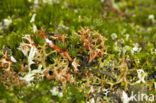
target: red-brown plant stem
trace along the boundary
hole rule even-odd
[[[68,52],[64,50],[57,46],[52,42],[52,46],[49,45],[49,47],[53,48],[53,49],[58,51],[59,53],[63,53],[68,59],[71,63],[73,60],[70,56]],[[41,36],[46,40],[47,39],[45,31],[42,27],[41,30],[39,34]]]

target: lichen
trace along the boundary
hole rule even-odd
[[[43,103],[51,103],[55,102],[62,103],[112,103],[124,103],[137,102],[132,96],[143,94],[145,94],[149,97],[146,102],[146,98],[142,102],[151,103],[155,94],[156,86],[155,80],[156,78],[156,21],[155,16],[156,18],[156,4],[155,0],[74,0],[1,0],[0,3],[0,60],[0,102],[5,103],[10,103],[27,102],[34,103],[38,102]]]

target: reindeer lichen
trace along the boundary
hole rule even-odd
[[[133,99],[135,95],[139,96],[144,93],[144,100],[140,99],[140,102],[151,103],[151,102],[155,103],[153,97],[156,93],[156,43],[156,4],[155,0],[0,0],[0,71],[0,102],[5,103],[21,103],[25,102],[36,103],[56,103],[54,102],[63,103],[126,103],[137,102],[138,98]]]

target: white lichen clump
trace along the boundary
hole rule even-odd
[[[59,91],[58,87],[54,87],[49,91],[51,92],[53,96],[63,97],[63,93]]]
[[[28,84],[29,85],[32,83],[30,82],[34,80],[36,74],[43,74],[45,70],[42,70],[42,65],[39,65],[37,69],[30,71],[23,77],[19,78],[22,80],[25,80]]]
[[[73,68],[74,66],[74,71],[76,71],[77,73],[78,69],[78,66],[80,66],[76,60],[76,57],[72,63]]]
[[[54,46],[52,40],[51,42],[48,38],[44,39],[46,40],[46,44],[47,42],[49,46],[52,47]]]
[[[42,66],[43,65],[39,64],[38,68],[37,68],[33,70],[31,69],[31,65],[36,63],[34,62],[35,58],[35,57],[38,52],[38,50],[34,44],[34,42],[31,38],[30,35],[26,35],[22,38],[25,39],[29,42],[28,43],[22,42],[20,45],[18,49],[22,51],[23,53],[27,58],[28,62],[27,66],[29,70],[29,72],[23,77],[21,77],[21,79],[26,81],[28,84],[29,85],[32,83],[30,82],[34,80],[34,76],[37,74],[43,75],[44,70],[42,70]]]
[[[117,34],[116,33],[112,33],[111,36],[114,41],[117,37]]]
[[[140,70],[137,70],[137,72],[139,80],[132,84],[132,85],[140,83],[145,83],[145,78],[147,75],[142,69],[138,69]]]
[[[92,98],[88,101],[86,102],[88,103],[96,103],[94,98]]]
[[[9,17],[3,20],[4,24],[4,27],[7,28],[8,28],[8,26],[12,23],[12,19]]]
[[[10,58],[12,62],[16,63],[17,61],[16,60],[12,55]]]
[[[103,93],[107,98],[107,96],[110,91],[108,89],[104,89],[103,92]]]
[[[9,17],[5,19],[4,18],[2,22],[0,22],[0,30],[7,29],[12,22],[12,21],[11,17]]]
[[[32,22],[33,29],[34,34],[37,30],[37,27],[35,23],[35,20],[36,14],[33,14],[31,19],[30,22],[31,24]]]
[[[148,17],[148,19],[153,20],[155,18],[153,14],[150,14]]]
[[[41,3],[46,3],[52,5],[55,3],[59,4],[60,2],[60,0],[28,0],[28,2],[33,2],[35,6],[36,5],[39,5]]]
[[[47,3],[52,5],[53,4],[53,0],[43,0],[43,3]]]
[[[35,47],[34,42],[31,38],[30,35],[26,35],[22,38],[25,39],[30,42],[28,43],[22,42],[19,47],[18,49],[22,51],[25,56],[27,57],[28,61],[28,66],[30,72],[31,70],[30,66],[35,63],[33,61],[36,54],[38,52],[36,46]],[[29,51],[29,55],[28,53]]]
[[[134,45],[134,46],[131,51],[132,55],[133,54],[136,52],[140,52],[142,50],[141,46],[140,48],[138,43],[137,43],[135,44]]]
[[[34,0],[34,4],[37,5],[39,4],[39,0]]]

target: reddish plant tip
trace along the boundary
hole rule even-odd
[[[45,31],[42,27],[39,34],[36,35],[42,36],[45,40],[47,38],[46,35]]]
[[[0,65],[0,67],[5,67],[7,65]]]
[[[72,59],[67,51],[64,52],[64,53],[70,62],[73,62],[73,59]]]
[[[63,53],[68,59],[68,60],[72,62],[73,61],[68,52],[55,45],[52,41],[48,41],[49,44],[50,42],[52,43],[48,45],[55,50],[60,53]],[[43,37],[45,40],[49,40],[46,36],[45,30],[42,28],[41,27],[40,33],[38,35]],[[59,40],[60,39],[64,42],[66,37],[64,36],[58,36]]]

